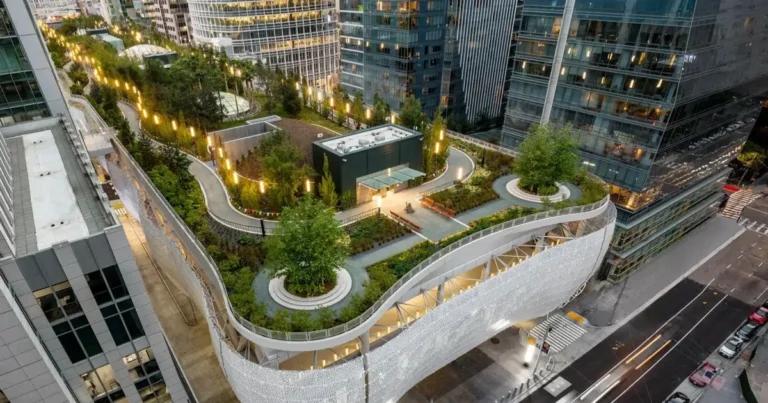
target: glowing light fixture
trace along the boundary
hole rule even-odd
[[[260,180],[259,183],[259,190],[261,194],[264,194],[265,192],[265,184],[263,180]]]
[[[175,132],[178,129],[177,122],[174,120],[171,121],[172,127],[172,128]]]
[[[226,168],[227,170],[231,170],[231,164],[230,159],[227,158],[225,161]]]
[[[436,142],[435,144],[435,148],[434,150],[435,154],[439,154],[440,150],[440,142]]]
[[[370,119],[371,117],[371,111],[370,109],[366,109],[366,119]]]
[[[311,183],[310,179],[306,179],[305,184],[306,192],[311,192]]]
[[[237,172],[233,172],[233,181],[235,185],[239,184],[239,176]]]
[[[656,88],[660,88],[661,87],[663,83],[663,79],[660,79],[657,84]]]
[[[444,137],[444,129],[441,129],[439,133],[439,140],[442,141],[443,141]]]
[[[211,147],[212,145],[212,140],[211,136],[208,136],[207,139],[207,143],[208,147]]]
[[[632,78],[629,84],[629,88],[631,89],[634,88],[635,80],[633,79]]]
[[[159,125],[160,121],[159,116],[156,114],[154,114],[153,119],[155,124],[158,125]]]
[[[219,157],[222,158],[224,157],[223,152],[223,148],[221,147],[218,148]]]
[[[196,134],[195,131],[194,127],[189,127],[190,136],[193,138],[194,138]],[[209,145],[210,147],[210,144]]]

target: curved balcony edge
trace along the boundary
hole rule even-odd
[[[260,346],[272,349],[287,351],[310,351],[322,349],[341,344],[352,340],[369,330],[386,311],[417,284],[448,261],[462,253],[467,254],[469,262],[495,250],[498,245],[483,252],[475,250],[477,245],[486,238],[521,233],[539,228],[575,221],[582,221],[600,216],[613,206],[608,197],[589,205],[573,207],[556,211],[549,211],[522,217],[486,229],[461,239],[439,251],[412,269],[402,277],[371,307],[360,316],[344,324],[328,329],[312,332],[278,332],[263,328],[257,328],[234,311],[216,264],[206,251],[204,247],[155,187],[147,175],[138,165],[119,141],[114,138],[115,148],[132,166],[135,178],[142,188],[162,210],[166,220],[173,218],[175,222],[174,228],[187,249],[193,252],[195,260],[210,279],[216,283],[216,287],[226,304],[226,312],[230,322],[242,336]]]

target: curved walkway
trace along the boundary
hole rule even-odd
[[[225,186],[210,162],[204,162],[188,154],[186,155],[191,162],[190,171],[199,183],[205,195],[207,207],[212,216],[224,225],[234,229],[260,233],[261,220],[247,215],[237,210],[231,203]],[[418,198],[420,192],[447,185],[456,179],[460,168],[467,180],[474,170],[474,163],[468,155],[454,148],[450,148],[446,172],[437,178],[420,186],[399,192],[382,200],[382,212],[391,210],[399,212],[404,210],[406,202],[412,202]],[[140,134],[140,122],[138,114],[131,104],[120,101],[118,106],[125,116],[131,128],[135,133]],[[351,209],[337,213],[335,218],[342,220],[376,207],[375,202],[369,202],[357,206]],[[445,228],[438,232],[449,235],[462,229],[460,225],[454,223],[457,228]],[[264,220],[264,226],[268,231],[276,226],[276,221]],[[454,227],[443,220],[438,227]],[[428,235],[429,239],[435,239]]]
[[[261,220],[241,213],[231,205],[225,186],[210,163],[204,162],[188,154],[187,157],[191,162],[189,169],[199,183],[204,194],[209,212],[223,224],[235,229],[242,230],[246,227],[252,230],[261,229]],[[141,135],[139,116],[133,106],[124,102],[118,102],[118,106],[125,116],[133,132]],[[276,226],[276,222],[264,220],[265,228],[270,229]]]

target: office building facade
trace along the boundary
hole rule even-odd
[[[768,3],[757,0],[747,0],[738,7],[718,0],[621,2],[569,0],[528,0],[524,6],[502,139],[504,146],[515,147],[525,138],[526,130],[536,123],[572,124],[583,158],[583,166],[609,182],[613,201],[619,209],[617,231],[601,275],[616,282],[714,215],[721,196],[720,187],[728,173],[727,164],[737,155],[757,116],[768,87],[768,78],[762,66],[768,59],[766,19]]]
[[[191,21],[189,13],[189,6],[185,0],[150,0],[143,2],[143,14],[149,21],[154,23],[156,30],[175,42],[179,44],[186,44],[190,42],[192,36],[190,31]]]
[[[499,0],[483,2],[457,0],[449,2],[441,91],[441,105],[446,116],[455,118],[462,117],[471,122],[484,118],[494,118],[504,114],[511,73],[511,68],[517,41],[515,36],[519,30],[523,0]]]
[[[226,53],[231,57],[256,61],[294,73],[307,80],[308,85],[317,88],[330,89],[338,83],[337,73],[339,64],[338,18],[336,2],[328,0],[312,0],[308,1],[292,0],[246,1],[233,3],[213,2],[206,0],[188,0],[193,40],[198,44],[210,45]]]
[[[0,93],[0,127],[53,116],[68,114],[68,109],[58,82],[55,76],[54,69],[43,40],[40,38],[31,7],[26,1],[0,0],[0,51],[4,54],[0,64],[0,85],[3,89]]]

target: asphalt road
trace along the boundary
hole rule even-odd
[[[550,385],[565,379],[571,387],[561,389],[555,398],[544,386],[524,401],[535,403],[568,403],[584,394],[585,402],[655,403],[660,402],[676,389],[743,322],[756,305],[768,296],[768,264],[762,264],[768,257],[768,237],[752,232],[746,232],[638,315],[560,373],[561,379],[555,378]],[[626,363],[636,352],[640,352],[630,365]]]

